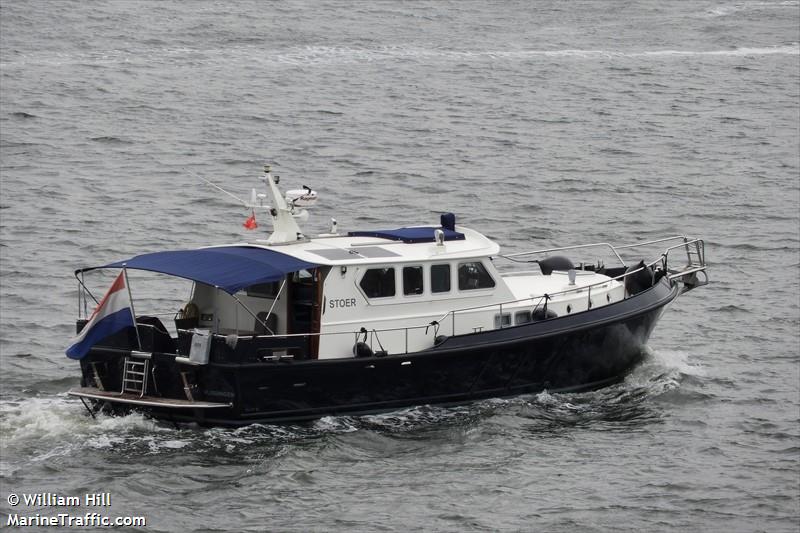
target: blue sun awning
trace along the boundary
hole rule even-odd
[[[87,268],[80,271],[87,271],[96,268],[124,268],[157,272],[188,279],[217,287],[231,294],[251,285],[282,280],[286,274],[319,266],[274,250],[256,247],[240,246],[227,246],[190,250],[168,251],[145,254],[99,267]]]

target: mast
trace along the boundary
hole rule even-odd
[[[269,244],[282,243],[287,243],[305,239],[305,237],[300,228],[295,220],[294,206],[287,203],[277,186],[279,182],[279,177],[273,177],[271,173],[271,166],[265,165],[264,169],[265,175],[264,180],[273,198],[273,206],[268,210],[272,218],[273,231],[267,241]]]

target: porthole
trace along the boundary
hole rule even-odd
[[[495,329],[500,329],[505,327],[509,327],[511,324],[511,313],[504,313],[501,315],[499,314],[494,316],[494,323]]]
[[[518,325],[528,323],[532,321],[532,315],[531,311],[525,311],[515,312],[515,325]]]
[[[610,294],[608,294],[606,295],[607,299],[607,302],[610,302],[611,301],[611,297]]]
[[[571,305],[567,305],[566,309],[567,313],[571,313],[572,307]]]

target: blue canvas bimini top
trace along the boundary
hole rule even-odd
[[[286,274],[319,266],[276,251],[257,247],[237,246],[227,246],[192,250],[166,251],[139,255],[127,260],[114,262],[103,266],[79,270],[85,272],[97,268],[124,268],[143,270],[167,274],[188,279],[217,287],[231,294],[251,285],[281,280]]]
[[[355,237],[370,237],[386,239],[408,243],[416,243],[435,242],[435,230],[439,229],[443,231],[445,241],[460,240],[465,240],[464,234],[447,228],[430,226],[432,227],[411,227],[386,230],[360,231],[354,231],[348,232],[348,236]]]

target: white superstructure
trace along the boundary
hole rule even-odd
[[[271,214],[274,230],[270,238],[237,245],[270,249],[319,266],[311,271],[290,274],[285,280],[240,291],[233,297],[197,283],[192,300],[199,309],[200,325],[224,333],[248,334],[313,335],[317,340],[313,350],[319,359],[353,357],[355,343],[366,341],[373,350],[394,353],[414,352],[435,346],[437,336],[450,336],[515,326],[539,319],[575,313],[617,302],[626,297],[623,284],[595,271],[567,268],[543,274],[541,270],[500,274],[494,263],[501,249],[497,244],[478,232],[455,224],[453,215],[444,215],[441,226],[408,227],[391,230],[328,234],[312,238],[303,234],[295,219],[308,217],[297,210],[301,206],[311,207],[318,196],[310,189],[293,191],[284,198],[267,167],[265,180],[274,202],[273,207],[259,205]]]

